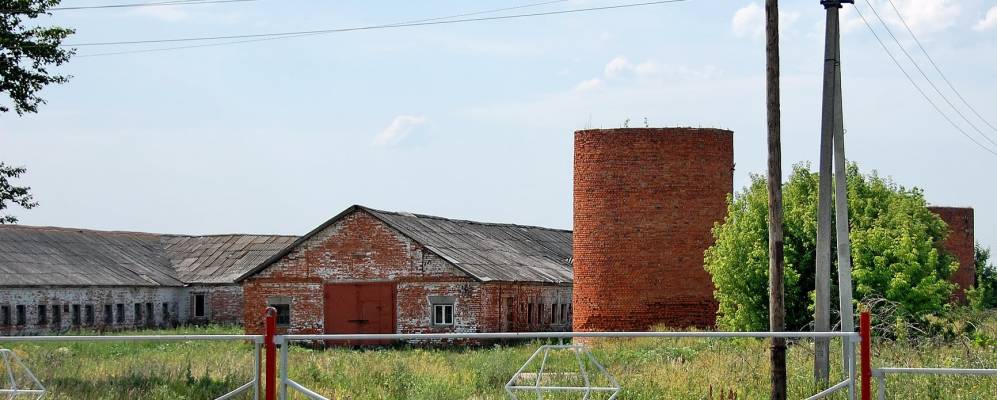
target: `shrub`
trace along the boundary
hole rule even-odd
[[[854,163],[847,168],[848,198],[854,299],[879,297],[898,303],[905,318],[917,319],[943,309],[955,286],[946,279],[958,268],[956,259],[941,249],[949,228],[940,218],[930,211],[920,189],[908,189],[876,174],[863,175]],[[728,198],[728,216],[713,228],[715,243],[705,252],[705,267],[711,273],[719,306],[718,323],[723,329],[746,330],[768,330],[768,267],[767,194],[765,178],[753,174],[749,186]],[[797,164],[784,186],[786,324],[788,329],[797,330],[804,328],[812,320],[816,239],[816,215],[818,199],[818,175],[805,164]],[[836,253],[832,235],[832,304],[836,304]]]

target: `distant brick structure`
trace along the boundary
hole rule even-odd
[[[353,206],[306,235],[282,252],[241,278],[245,302],[244,317],[246,333],[261,333],[263,329],[263,311],[268,305],[283,304],[287,310],[285,321],[278,320],[278,332],[306,334],[327,333],[418,333],[552,331],[570,329],[571,298],[570,231],[504,224],[494,224],[376,210],[360,206]],[[450,310],[453,319],[434,320],[437,310]]]
[[[612,331],[645,330],[657,324],[680,328],[714,326],[717,308],[711,277],[704,268],[704,252],[712,243],[711,227],[726,216],[726,197],[733,187],[733,133],[727,130],[686,128],[584,129],[575,133],[574,171],[573,303],[575,331]]]
[[[966,302],[965,291],[975,284],[975,256],[974,221],[974,209],[966,207],[928,207],[931,211],[940,216],[943,221],[948,225],[950,230],[948,238],[944,243],[944,247],[955,256],[959,263],[959,268],[949,279],[958,285],[953,295],[953,300],[962,303]]]

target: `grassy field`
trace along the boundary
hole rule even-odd
[[[51,391],[45,399],[212,399],[252,379],[252,345],[230,342],[111,343],[21,343],[0,346],[14,349]],[[400,348],[357,350],[343,349],[315,350],[293,346],[290,354],[291,378],[332,399],[505,399],[502,387],[541,343],[522,343],[515,345],[457,349]],[[692,399],[723,398],[718,393],[734,391],[737,399],[762,399],[768,397],[767,342],[752,339],[682,340],[607,340],[594,344],[592,352],[620,382],[624,389],[621,399]],[[913,366],[997,368],[997,352],[992,341],[977,339],[957,338],[941,342],[910,344],[886,340],[874,343],[874,366]],[[997,390],[997,377],[920,377],[898,376],[889,378],[889,399],[993,399]],[[812,342],[794,342],[789,350],[790,398],[803,398],[815,392],[811,384]],[[574,372],[579,369],[572,352],[553,353],[545,371]],[[208,327],[144,333],[199,334],[241,333],[238,328]],[[984,337],[997,338],[997,317],[991,315],[977,331]],[[560,383],[579,379],[576,375],[564,374]],[[577,398],[581,396],[544,396],[548,399]]]

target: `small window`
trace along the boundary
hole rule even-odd
[[[2,305],[4,306],[0,306],[0,325],[11,325],[11,311],[10,306],[6,305]]]
[[[453,325],[453,304],[434,304],[433,307],[433,325]]]
[[[169,308],[169,304],[165,302],[163,303],[162,304],[162,321],[165,322],[169,322],[170,317]]]
[[[197,294],[194,294],[194,317],[201,318],[205,317],[206,315],[205,298],[205,294],[201,293]]]
[[[431,308],[430,307],[431,317],[431,325],[438,326],[447,326],[454,325],[454,311],[455,297],[451,296],[431,296],[429,297]]]
[[[137,324],[141,324],[143,318],[142,317],[142,304],[140,303],[134,303],[134,318],[133,323],[137,325]]]
[[[290,326],[291,318],[291,299],[288,297],[272,297],[267,300],[268,307],[273,307],[277,310],[276,321],[277,326],[282,327],[286,327]]]
[[[105,304],[104,306],[103,317],[103,321],[104,325],[112,325],[114,320],[113,317],[113,308],[111,304]]]
[[[557,312],[559,308],[557,304],[552,304],[551,309],[551,318],[550,320],[552,324],[556,324],[559,323]]]
[[[153,325],[155,316],[154,315],[154,307],[153,303],[149,302],[150,303],[146,303],[146,323],[149,325]]]
[[[560,306],[561,322],[562,324],[566,324],[571,323],[567,310],[567,304],[562,303]]]
[[[124,323],[125,319],[125,311],[124,304],[120,303],[117,303],[115,309],[116,307],[116,322],[120,324]]]
[[[75,327],[81,324],[81,307],[79,304],[75,304],[73,305],[72,306],[72,313],[71,317],[72,319],[72,323]]]
[[[56,305],[52,307],[53,314],[52,312],[52,324],[57,326],[61,325],[62,321],[62,308],[60,305]]]
[[[23,305],[17,305],[16,308],[16,325],[25,325],[26,323],[26,307]]]
[[[527,309],[527,323],[530,325],[534,324],[533,323],[533,303],[529,303]]]
[[[38,325],[48,325],[48,309],[47,305],[37,305],[37,319]]]
[[[539,324],[543,324],[544,322],[544,306],[543,302],[538,304],[537,315],[537,323]]]
[[[95,314],[94,307],[92,304],[88,304],[86,305],[85,306],[85,317],[86,325],[90,325],[90,326],[94,325],[95,319]]]

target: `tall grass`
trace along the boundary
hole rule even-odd
[[[51,391],[46,399],[212,399],[252,379],[253,345],[241,342],[191,342],[14,343],[10,345]],[[311,349],[294,345],[289,354],[291,378],[332,399],[507,399],[502,387],[542,342],[470,348],[433,348],[403,347],[375,349]],[[593,354],[623,385],[622,399],[706,399],[709,394],[735,392],[739,400],[768,398],[768,341],[749,339],[624,339],[595,341],[590,348]],[[992,315],[975,331],[977,336],[939,341],[877,341],[874,345],[874,365],[997,368],[997,353],[990,338],[997,338],[997,318]],[[997,392],[997,378],[897,376],[889,378],[890,399],[989,399]],[[813,343],[809,341],[792,342],[788,355],[790,398],[804,398],[818,390],[812,383]],[[553,353],[544,371],[566,373],[561,376],[578,384],[577,364],[571,352]],[[207,334],[240,333],[238,328],[209,327],[140,333]],[[840,352],[834,351],[833,379],[841,378]],[[581,398],[548,394],[544,399]],[[538,365],[531,365],[527,372],[535,372]]]

